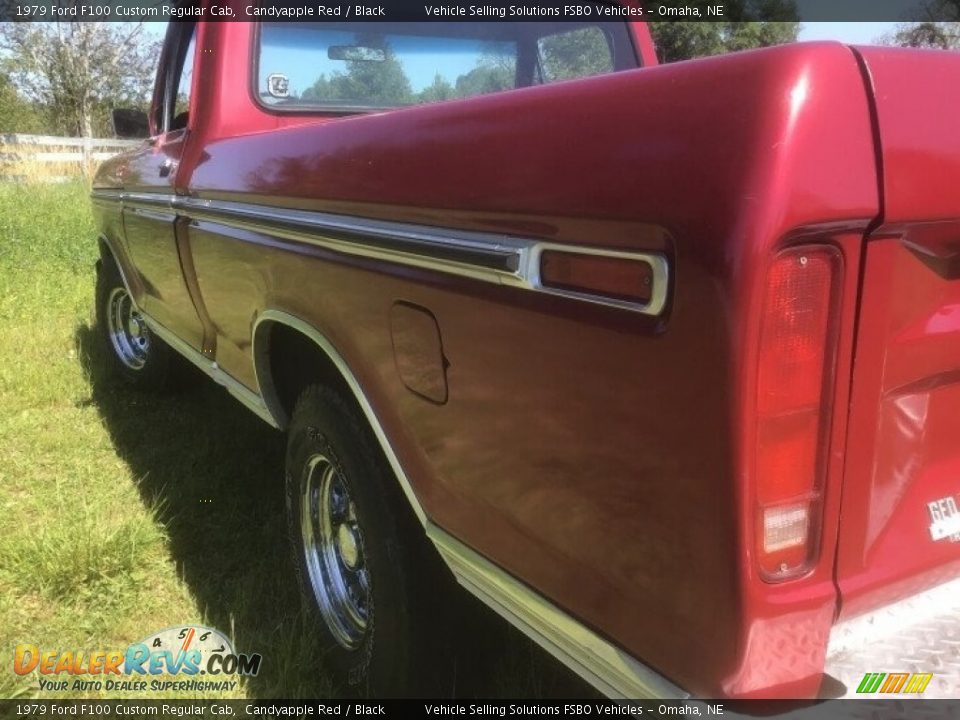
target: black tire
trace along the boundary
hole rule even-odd
[[[395,477],[355,405],[336,390],[312,385],[300,395],[290,423],[286,464],[286,490],[288,529],[298,580],[308,613],[312,616],[324,650],[324,665],[345,694],[378,697],[422,696],[444,691],[444,676],[453,664],[444,661],[447,643],[445,598],[451,592],[452,582],[404,498]],[[321,474],[343,487],[349,508],[340,525],[356,526],[357,531],[337,529],[328,561],[334,568],[323,574],[320,560],[309,566],[310,547],[316,545],[307,535],[320,536],[321,507],[343,506],[343,493],[331,492],[329,505],[323,505],[324,483],[318,487],[316,475]],[[344,641],[344,628],[329,618],[338,596],[355,597],[336,590],[336,572],[357,591],[355,607],[364,617],[364,628],[353,622],[352,646]],[[307,496],[314,498],[309,514],[311,530],[304,530],[304,514]],[[366,592],[362,580],[352,584],[352,580],[368,572]],[[349,549],[354,545],[360,549],[356,554]],[[340,538],[346,537],[347,553]]]
[[[139,389],[147,391],[162,391],[171,387],[179,359],[172,350],[155,335],[148,331],[142,321],[136,320],[140,337],[133,338],[129,331],[122,335],[117,329],[118,321],[110,316],[119,308],[129,307],[130,297],[113,258],[106,257],[97,262],[97,277],[95,298],[98,332],[103,342],[109,370],[112,375]]]

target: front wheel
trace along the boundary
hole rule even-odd
[[[105,257],[97,265],[96,310],[99,333],[103,341],[111,372],[135,387],[147,390],[159,390],[170,385],[172,366],[176,358],[171,357],[173,352],[158,338],[151,333],[128,291],[113,260]]]
[[[303,392],[293,413],[288,438],[286,485],[288,529],[301,590],[310,613],[316,618],[327,665],[339,683],[349,694],[370,694],[382,697],[406,696],[436,691],[438,641],[447,639],[442,626],[444,589],[449,582],[401,495],[395,479],[354,405],[337,391],[314,385]]]

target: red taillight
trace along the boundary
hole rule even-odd
[[[798,575],[809,567],[818,551],[829,399],[831,389],[837,324],[836,301],[842,267],[841,254],[834,248],[820,246],[792,248],[777,255],[768,271],[760,333],[758,379],[756,403],[757,418],[756,459],[757,554],[761,574],[771,581]]]

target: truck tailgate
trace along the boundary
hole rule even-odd
[[[929,690],[960,689],[960,615],[946,606],[960,599],[960,593],[930,590],[960,577],[960,261],[960,105],[960,54],[884,48],[857,49],[874,96],[884,205],[882,224],[872,232],[866,244],[854,364],[836,571],[841,603],[839,637],[861,624],[869,642],[882,646],[875,634],[882,628],[902,632],[915,620],[934,633],[914,632],[914,643],[893,642],[888,645],[903,667],[863,667],[860,674],[875,671],[933,672],[939,675]],[[900,608],[905,616],[885,624],[879,619],[892,617],[891,608]],[[938,636],[946,643],[930,646]]]

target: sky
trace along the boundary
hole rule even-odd
[[[871,44],[879,37],[892,31],[897,23],[889,22],[808,22],[803,24],[799,37],[800,41],[825,40],[836,40],[851,44]]]

